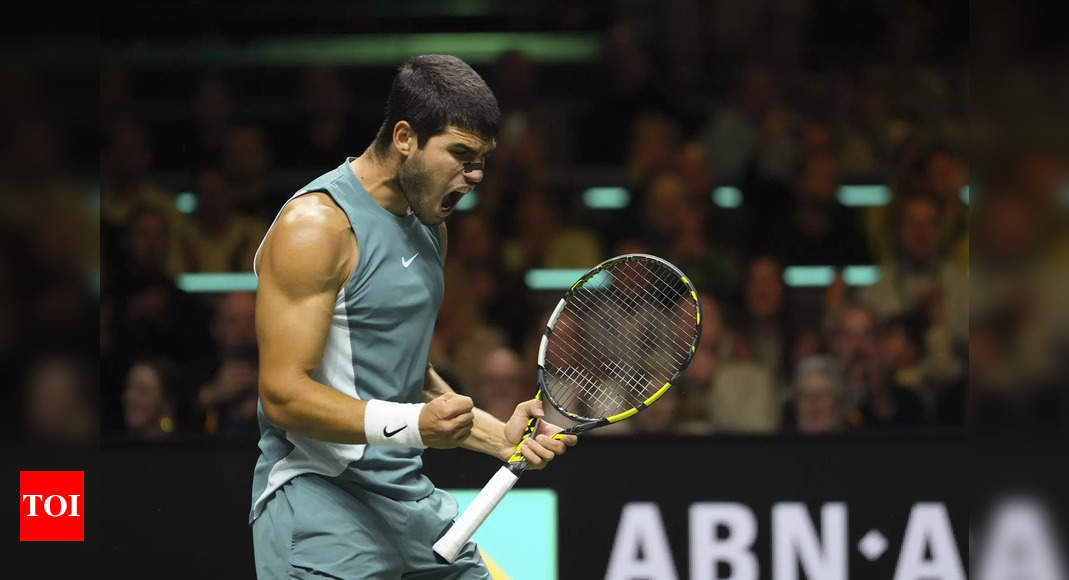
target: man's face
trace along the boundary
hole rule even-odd
[[[141,429],[147,427],[161,415],[164,406],[163,387],[161,380],[155,369],[148,365],[140,364],[134,366],[128,374],[123,395],[123,412],[126,426],[131,429]]]
[[[877,346],[872,317],[867,311],[858,309],[851,309],[843,313],[839,329],[836,335],[835,346],[836,354],[840,361],[849,368],[860,361],[869,359],[876,351]]]
[[[768,318],[778,314],[782,307],[783,285],[779,267],[775,262],[767,259],[760,259],[751,264],[748,279],[746,285],[746,297],[747,305],[752,315],[758,318]]]
[[[797,419],[799,431],[806,433],[816,433],[834,431],[840,427],[842,416],[837,402],[836,387],[834,381],[829,377],[821,373],[809,373],[797,386]]]
[[[213,328],[216,340],[223,351],[230,351],[247,344],[255,344],[256,339],[255,318],[255,295],[251,293],[232,293],[224,297],[220,303],[215,319]]]
[[[139,266],[148,269],[160,269],[167,258],[170,243],[168,227],[168,223],[164,217],[156,213],[146,212],[138,216],[133,224],[131,233],[132,251],[133,257]]]
[[[928,200],[912,200],[903,208],[899,234],[902,243],[912,259],[922,262],[929,260],[934,256],[938,246],[939,236],[938,209]]]
[[[464,194],[469,193],[483,179],[484,171],[480,169],[466,173],[462,170],[466,162],[484,162],[486,155],[494,148],[494,142],[488,142],[475,134],[448,126],[445,131],[429,139],[424,147],[416,149],[414,153],[403,160],[398,175],[399,184],[414,214],[424,225],[437,225],[444,221],[451,213]]]

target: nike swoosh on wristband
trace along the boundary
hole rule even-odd
[[[384,426],[383,431],[383,435],[388,438],[392,437],[407,427],[407,425],[405,425],[400,428],[391,432],[386,429],[388,428]]]
[[[417,253],[407,260],[403,257],[401,257],[401,260],[403,267],[407,269],[415,258],[419,255],[419,251]]]

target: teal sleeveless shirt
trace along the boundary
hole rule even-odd
[[[415,215],[397,216],[379,205],[356,178],[348,159],[337,168],[312,181],[289,199],[311,192],[326,192],[347,215],[358,244],[358,265],[337,295],[323,358],[311,376],[319,382],[357,399],[420,403],[431,338],[444,287],[439,227],[423,225]],[[271,494],[289,479],[307,472],[337,479],[342,486],[353,484],[397,500],[418,500],[431,494],[434,485],[422,473],[421,449],[333,443],[290,433],[268,422],[259,403],[260,453],[254,470],[250,524],[260,513]]]

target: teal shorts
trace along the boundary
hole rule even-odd
[[[291,479],[274,493],[252,526],[256,572],[259,579],[336,579],[490,580],[491,576],[474,543],[469,541],[452,565],[445,563],[434,554],[432,546],[451,524],[458,511],[456,500],[438,488],[428,497],[415,501],[399,501],[318,475],[304,474]]]

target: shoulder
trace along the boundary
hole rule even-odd
[[[290,281],[294,283],[330,287],[339,285],[347,279],[351,269],[346,269],[355,259],[356,243],[350,232],[350,224],[343,210],[335,204],[326,193],[308,193],[288,202],[265,238],[264,247],[266,251],[260,258],[260,271],[277,277],[280,282]]]
[[[349,221],[344,211],[333,200],[326,192],[309,192],[289,201],[283,208],[279,215],[278,224],[293,227],[313,226],[319,228],[326,228],[332,231],[349,229]]]

